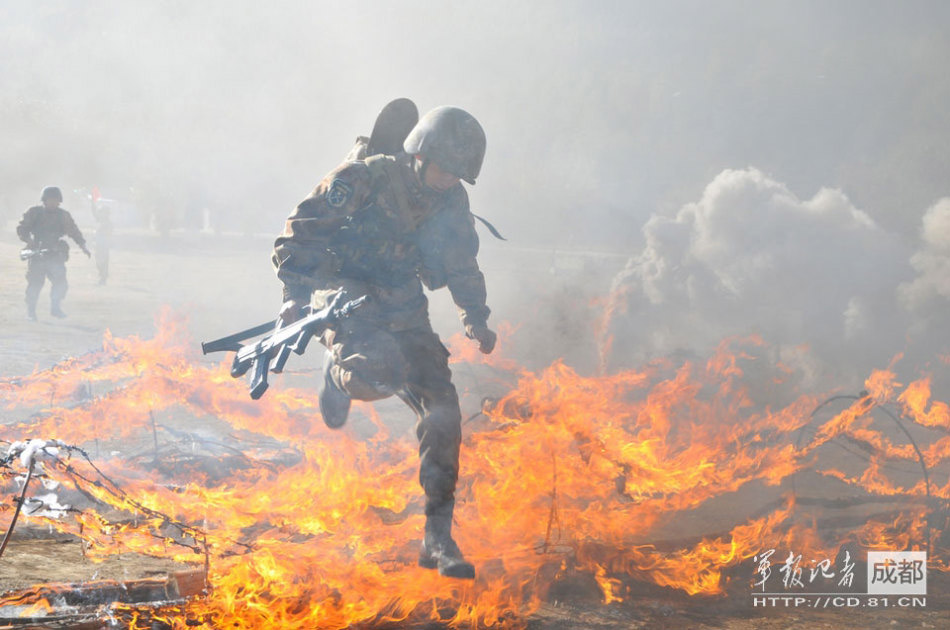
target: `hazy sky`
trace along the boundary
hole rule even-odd
[[[944,66],[950,55],[950,5],[944,2],[605,2],[493,1],[315,2],[135,1],[1,0],[0,9],[0,129],[3,139],[0,186],[8,214],[19,213],[44,184],[122,190],[132,187],[171,206],[211,205],[217,222],[265,232],[278,230],[289,209],[345,155],[355,136],[369,131],[378,108],[395,97],[412,97],[423,111],[446,103],[466,108],[481,120],[489,138],[482,178],[471,192],[475,208],[517,243],[570,245],[626,251],[640,246],[643,223],[656,212],[675,213],[725,168],[755,167],[808,198],[823,186],[839,188],[886,229],[914,235],[923,212],[947,191],[950,84]]]
[[[564,248],[617,252],[631,260],[617,282],[627,316],[614,322],[618,348],[631,351],[620,363],[686,349],[703,352],[727,335],[756,331],[789,349],[812,344],[805,361],[825,361],[855,375],[885,362],[909,340],[926,349],[946,340],[943,323],[950,312],[944,269],[950,269],[950,183],[950,72],[950,3],[939,1],[626,1],[330,2],[134,1],[0,0],[0,209],[12,220],[52,182],[70,191],[95,187],[146,210],[166,207],[182,222],[197,208],[208,207],[218,229],[277,234],[291,208],[346,155],[357,135],[369,133],[378,109],[395,97],[411,97],[423,112],[441,104],[466,108],[482,122],[489,146],[479,182],[470,191],[474,211],[490,219],[510,240],[505,248]],[[518,319],[511,303],[523,278],[489,277],[490,301],[499,319]],[[501,266],[514,250],[498,249],[489,262]]]

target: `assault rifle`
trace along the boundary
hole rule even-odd
[[[292,351],[299,355],[304,353],[311,338],[333,328],[344,318],[360,307],[369,299],[366,295],[341,304],[343,293],[339,292],[325,308],[315,311],[309,310],[306,316],[290,324],[284,325],[279,317],[275,323],[268,322],[222,338],[201,344],[203,355],[212,352],[227,351],[236,353],[230,369],[230,376],[238,378],[250,371],[249,386],[250,398],[258,400],[268,388],[268,372],[281,373]],[[265,335],[253,343],[240,343],[261,335]]]
[[[25,261],[34,258],[41,258],[50,253],[54,251],[49,248],[36,249],[32,248],[27,248],[20,251],[20,257],[21,261]]]

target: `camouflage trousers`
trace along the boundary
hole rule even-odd
[[[335,358],[329,375],[336,385],[358,400],[377,400],[395,394],[404,400],[417,414],[416,434],[419,440],[420,467],[419,480],[426,494],[428,508],[453,499],[459,470],[459,454],[461,439],[461,416],[459,401],[448,364],[449,353],[429,324],[409,330],[389,331],[365,320],[348,317],[338,331],[330,331],[323,340]]]
[[[28,262],[26,277],[27,281],[26,296],[26,302],[30,309],[35,309],[40,292],[48,278],[51,284],[50,297],[52,308],[58,308],[68,289],[65,262],[60,256],[44,256],[31,258]]]

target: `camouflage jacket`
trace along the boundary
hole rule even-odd
[[[43,249],[47,248],[65,252],[69,249],[65,241],[61,240],[64,236],[68,236],[81,247],[85,247],[86,241],[69,212],[62,208],[49,209],[41,205],[29,208],[24,214],[16,229],[18,237],[27,244]]]
[[[364,161],[346,162],[330,173],[288,217],[283,234],[276,239],[272,261],[284,286],[284,299],[308,300],[313,294],[315,307],[324,304],[329,295],[343,287],[355,296],[367,293],[374,299],[360,311],[358,316],[371,318],[393,330],[407,329],[428,324],[427,302],[422,285],[432,290],[447,286],[459,310],[463,324],[484,324],[489,316],[484,278],[477,264],[478,240],[466,192],[460,184],[441,194],[422,187],[412,170],[410,156],[401,155],[397,157],[375,156]]]

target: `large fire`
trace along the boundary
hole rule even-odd
[[[749,592],[752,558],[768,548],[833,559],[843,542],[867,549],[930,549],[932,567],[946,565],[933,515],[950,497],[947,465],[950,449],[948,405],[932,399],[929,374],[904,386],[888,368],[869,375],[864,394],[821,406],[827,395],[792,395],[779,407],[770,407],[748,382],[749,371],[779,390],[786,370],[766,363],[759,339],[729,339],[705,363],[654,362],[640,370],[587,378],[560,362],[534,374],[504,356],[482,357],[459,338],[450,343],[456,356],[506,382],[508,393],[483,405],[483,416],[465,424],[455,537],[478,569],[475,582],[446,579],[415,565],[423,522],[415,442],[393,432],[370,405],[358,405],[375,432],[361,438],[352,427],[330,432],[319,419],[314,390],[275,385],[260,401],[249,401],[244,383],[230,378],[226,365],[202,366],[181,322],[165,315],[153,340],[105,338],[102,349],[27,376],[0,380],[5,440],[54,439],[84,450],[65,448],[41,463],[40,475],[80,489],[99,507],[38,520],[82,538],[89,559],[132,550],[208,567],[208,592],[167,615],[174,627],[281,628],[337,628],[433,618],[453,627],[518,627],[545,600],[553,586],[570,575],[586,574],[599,585],[605,605],[630,597],[631,589],[646,583],[694,596],[717,596],[736,584]],[[824,529],[797,503],[794,480],[805,471],[863,495],[906,498],[887,520],[861,518],[844,528]],[[194,465],[162,465],[156,418],[173,415],[222,434],[241,434],[245,444],[225,472]],[[825,453],[835,443],[858,450],[857,467]],[[876,411],[891,406],[902,428],[912,427],[916,439]],[[134,453],[151,444],[154,458]],[[13,496],[18,486],[9,480],[6,495]]]

